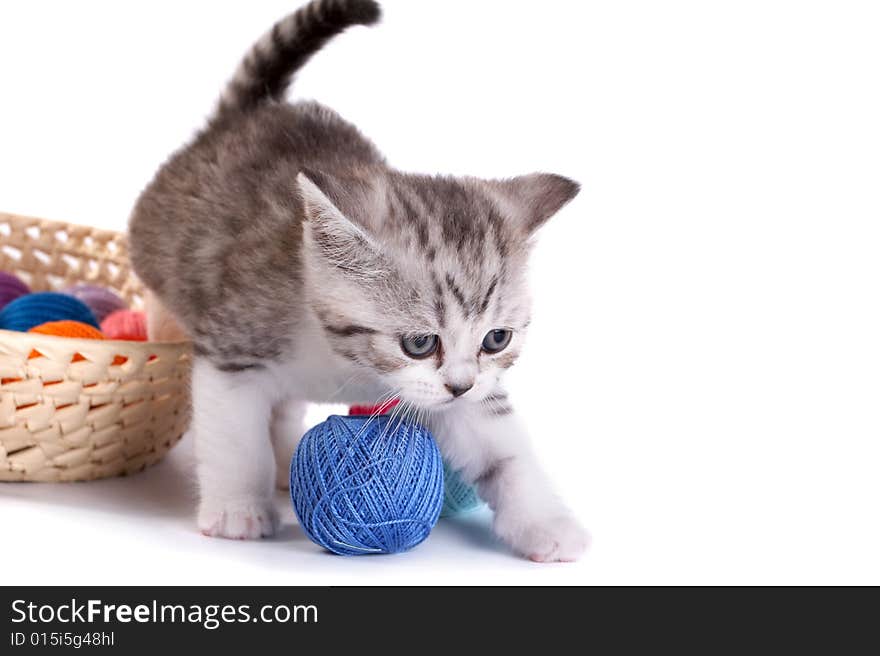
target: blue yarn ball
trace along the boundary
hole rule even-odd
[[[290,485],[292,502],[302,528],[314,542],[337,554],[348,555],[395,553],[410,549],[423,541],[437,522],[443,503],[443,466],[439,450],[429,432],[421,426],[385,416],[332,416],[307,432],[301,441],[291,464]]]
[[[92,311],[81,301],[65,294],[50,292],[40,292],[22,296],[12,301],[0,310],[0,329],[26,332],[32,328],[47,322],[66,320],[77,321],[101,329]]]

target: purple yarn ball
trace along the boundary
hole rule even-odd
[[[103,321],[108,315],[115,311],[128,308],[127,303],[114,292],[106,288],[88,284],[77,284],[66,288],[62,292],[83,302],[89,307],[99,323]]]
[[[0,271],[0,309],[18,297],[31,293],[29,287],[19,278],[13,274],[6,272]]]

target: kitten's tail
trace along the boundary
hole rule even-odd
[[[373,0],[314,0],[277,23],[254,45],[245,57],[222,95],[217,114],[253,109],[268,99],[280,100],[289,85],[294,74],[322,47],[333,37],[353,25],[371,25],[379,20],[381,12],[379,5]]]

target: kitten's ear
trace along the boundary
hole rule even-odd
[[[363,238],[371,241],[364,230],[348,217],[340,208],[343,194],[339,184],[331,177],[319,172],[310,170],[301,172],[297,175],[297,182],[307,221],[318,225],[358,234]]]
[[[298,173],[297,182],[306,218],[303,228],[305,244],[309,251],[323,259],[325,263],[348,274],[370,279],[383,275],[387,268],[378,245],[365,230],[346,216],[328,194],[338,190],[333,189],[334,181],[325,175],[311,171]],[[316,180],[329,191],[324,191]]]
[[[577,195],[580,189],[579,184],[565,177],[553,174],[536,173],[503,180],[493,180],[488,183],[490,191],[506,212],[527,234],[531,234]]]

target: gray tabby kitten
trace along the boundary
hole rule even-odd
[[[271,536],[278,526],[272,488],[286,484],[289,461],[302,434],[306,402],[372,403],[397,396],[401,411],[429,426],[446,458],[495,510],[494,530],[515,551],[536,561],[574,560],[584,550],[588,539],[538,468],[500,380],[519,355],[531,317],[525,273],[531,235],[578,192],[578,184],[559,176],[539,173],[501,181],[417,175],[396,171],[358,130],[329,109],[312,102],[289,104],[282,99],[293,73],[330,39],[351,25],[376,23],[381,11],[372,0],[315,0],[277,23],[249,52],[223,95],[217,112],[193,142],[170,158],[139,198],[129,223],[135,271],[185,327],[194,340],[193,423],[200,489],[199,528],[208,535],[232,538]]]

